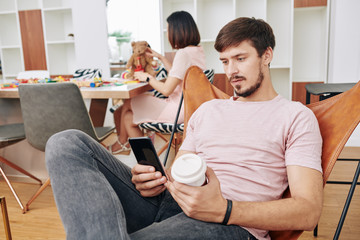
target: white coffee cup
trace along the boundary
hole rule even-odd
[[[205,176],[206,169],[206,165],[205,161],[195,154],[185,154],[176,159],[171,169],[171,174],[175,181],[176,181],[192,186],[200,186],[204,185],[205,182],[206,184],[206,174]]]

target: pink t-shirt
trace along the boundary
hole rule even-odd
[[[312,168],[322,172],[321,163],[321,157],[322,141],[317,120],[312,111],[300,103],[289,101],[279,95],[270,101],[256,102],[246,102],[216,99],[203,103],[194,113],[189,121],[185,139],[180,150],[193,151],[206,161],[208,166],[214,170],[220,182],[222,192],[224,197],[236,201],[269,201],[281,198],[284,191],[288,186],[286,166],[295,165]],[[266,230],[247,228],[257,239],[270,239]]]

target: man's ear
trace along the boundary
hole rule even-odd
[[[262,58],[263,58],[264,65],[269,65],[271,62],[273,58],[273,49],[270,47],[268,47],[263,54]]]

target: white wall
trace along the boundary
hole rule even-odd
[[[360,21],[360,16],[359,12],[360,8],[360,0],[331,0],[330,38],[329,55],[328,79],[328,83],[355,82],[360,81],[360,29],[359,25]]]
[[[90,5],[88,0],[77,0],[73,2],[73,16],[74,32],[78,33],[75,35],[76,53],[76,68],[98,68],[102,69],[103,79],[110,78],[109,55],[108,48],[106,12],[106,7],[105,0],[97,1],[91,1]],[[94,45],[98,47],[93,48]]]

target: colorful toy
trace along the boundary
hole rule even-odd
[[[1,89],[6,89],[17,88],[18,84],[12,83],[2,83],[4,84],[0,84]]]
[[[131,43],[133,49],[133,53],[128,62],[126,66],[126,68],[130,69],[130,71],[128,74],[124,75],[125,79],[134,79],[134,72],[137,71],[141,71],[146,72],[153,76],[155,76],[155,72],[153,68],[154,65],[156,64],[152,57],[148,57],[145,53],[148,47],[148,43],[145,41],[139,41],[135,42]]]
[[[128,74],[130,73],[130,69],[126,69],[123,73],[122,71],[121,78],[124,79],[128,79]]]
[[[95,78],[93,79],[73,79],[72,82],[74,83],[79,87],[99,87],[103,85],[103,82],[101,78]]]

